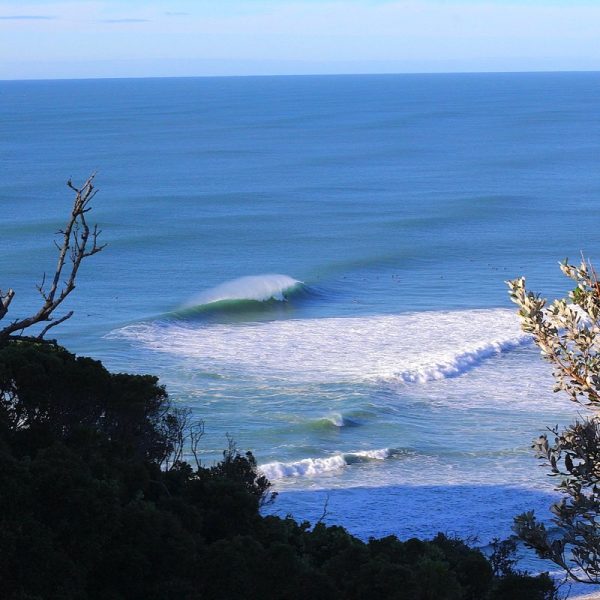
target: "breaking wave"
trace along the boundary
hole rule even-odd
[[[325,421],[336,427],[344,427],[347,423],[347,421],[341,413],[335,413],[331,415],[323,418],[319,421]]]
[[[325,429],[329,429],[336,430],[349,427],[357,427],[364,423],[362,418],[337,412],[335,412],[308,422],[305,425],[307,429],[312,429],[316,430]]]
[[[406,383],[416,382],[421,383],[458,376],[477,366],[486,359],[490,358],[497,354],[515,349],[528,341],[528,337],[520,336],[513,339],[503,340],[496,340],[478,345],[471,349],[435,363],[415,368],[410,368],[395,374],[393,378]]]
[[[396,449],[385,448],[373,450],[342,453],[323,458],[309,458],[291,462],[271,462],[259,466],[260,471],[270,480],[275,480],[290,477],[311,477],[342,470],[351,465],[378,460],[380,461],[407,453]]]

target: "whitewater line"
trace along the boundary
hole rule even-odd
[[[372,450],[339,453],[329,457],[321,458],[308,458],[290,462],[282,462],[276,461],[259,465],[260,471],[270,480],[274,480],[291,477],[309,477],[342,470],[353,464],[377,460],[381,461],[398,455],[399,451],[388,448]]]
[[[292,382],[389,382],[420,384],[459,376],[475,368],[488,359],[528,344],[531,338],[521,331],[517,316],[509,309],[476,309],[459,311],[436,311],[406,314],[310,319],[285,319],[265,322],[225,323],[205,323],[179,321],[138,323],[112,332],[111,337],[123,338],[152,350],[199,361],[212,371],[226,375],[239,374],[261,379],[283,379]]]

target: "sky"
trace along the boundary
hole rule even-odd
[[[153,0],[80,0],[65,2],[46,0],[0,0],[0,79],[44,79],[53,78],[362,73],[600,70],[600,0]]]

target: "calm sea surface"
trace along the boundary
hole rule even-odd
[[[430,536],[440,530],[487,539],[508,534],[514,514],[533,507],[546,516],[553,484],[529,452],[530,441],[547,425],[568,422],[577,412],[566,398],[551,394],[550,370],[520,331],[503,282],[524,273],[533,288],[551,296],[567,291],[556,261],[585,252],[600,261],[600,74],[539,74],[355,76],[0,82],[0,287],[15,287],[14,315],[31,311],[38,301],[34,285],[54,264],[52,236],[64,220],[72,200],[65,179],[81,182],[94,170],[100,190],[92,213],[109,247],[86,263],[69,306],[77,315],[54,332],[69,349],[101,359],[110,369],[159,374],[175,402],[190,407],[207,425],[202,449],[207,463],[219,458],[229,432],[242,450],[251,449],[281,494],[271,511],[315,520],[328,497],[327,522],[343,524],[361,536],[388,534]]]

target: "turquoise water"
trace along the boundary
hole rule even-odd
[[[327,521],[341,523],[359,535],[433,535],[439,530],[488,538],[509,533],[513,514],[532,507],[544,512],[552,494],[551,483],[529,452],[530,441],[547,425],[568,422],[577,411],[566,399],[552,394],[549,370],[520,331],[503,280],[526,273],[533,288],[553,296],[567,289],[555,263],[566,256],[599,256],[600,176],[600,74],[548,74],[434,75],[0,82],[0,240],[0,285],[17,289],[13,313],[26,313],[38,304],[34,285],[53,265],[51,234],[60,227],[72,199],[63,183],[70,175],[79,182],[96,169],[99,191],[93,213],[109,247],[86,263],[69,306],[77,315],[54,332],[60,341],[75,351],[102,359],[110,369],[157,373],[177,403],[190,407],[207,425],[202,447],[205,462],[217,459],[230,433],[242,449],[251,449],[281,494],[271,511],[316,519],[328,497]]]

